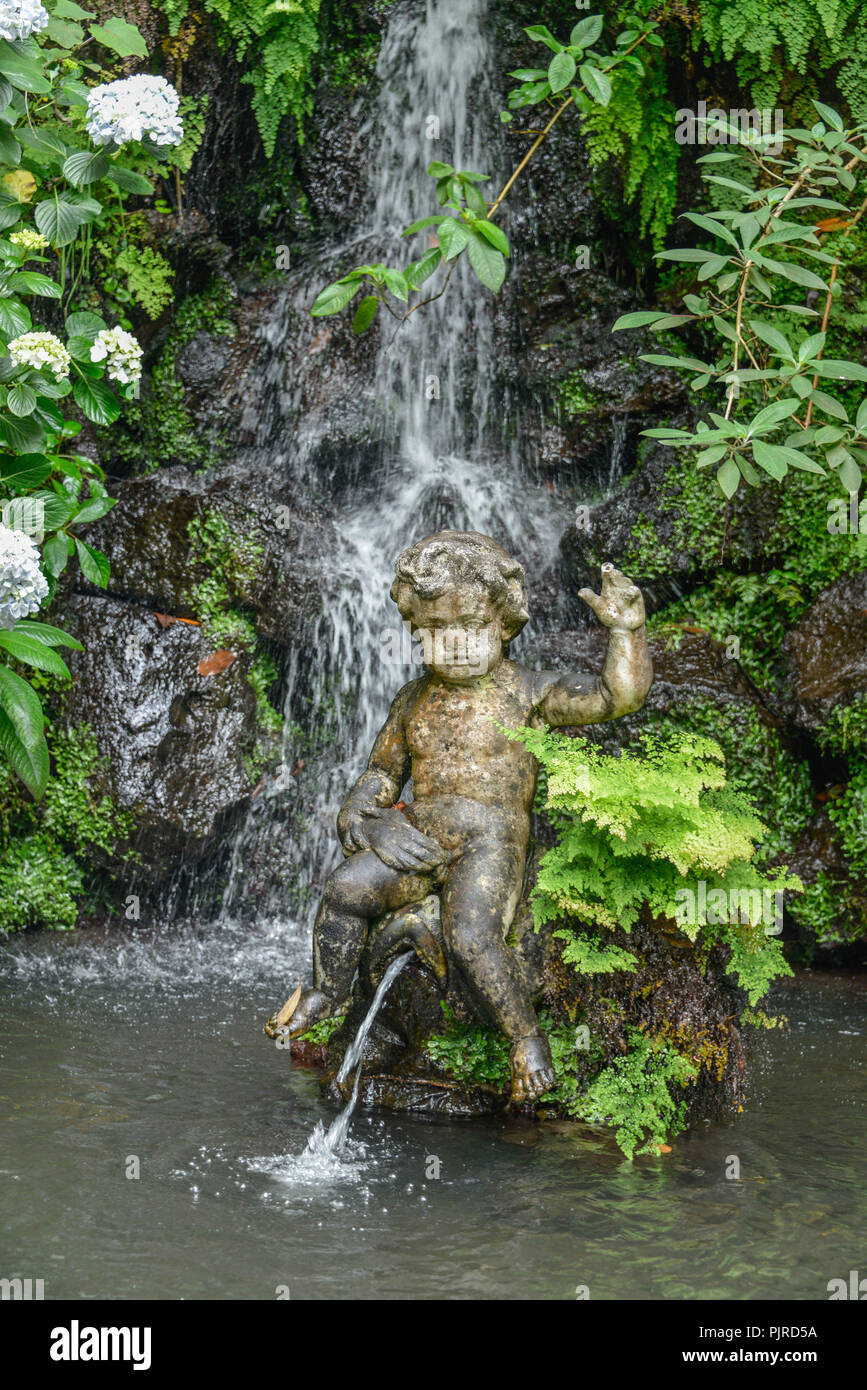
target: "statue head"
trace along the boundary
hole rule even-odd
[[[443,531],[418,541],[400,554],[395,563],[396,577],[389,592],[403,617],[423,640],[425,664],[441,679],[451,684],[466,684],[498,666],[508,643],[529,619],[527,591],[523,568],[494,539],[475,532]]]

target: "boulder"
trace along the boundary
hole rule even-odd
[[[179,466],[123,482],[112,489],[118,503],[106,517],[88,529],[87,540],[106,553],[111,565],[110,593],[170,615],[197,618],[197,585],[216,578],[225,588],[226,606],[238,607],[250,618],[261,637],[280,644],[297,645],[301,628],[319,613],[328,579],[322,560],[334,546],[332,522],[322,509],[281,479],[234,464],[215,473],[195,474]],[[189,525],[204,521],[211,513],[219,513],[228,525],[227,544],[243,557],[241,564],[216,562],[195,545]]]
[[[812,734],[825,723],[835,706],[850,704],[858,695],[867,696],[867,571],[841,577],[821,593],[786,637],[783,645],[787,666],[788,703],[792,719],[798,728]]]
[[[215,647],[200,627],[177,621],[163,627],[152,612],[109,597],[68,595],[56,621],[84,644],[84,651],[71,653],[69,664],[74,679],[63,708],[63,721],[69,728],[85,722],[93,730],[103,761],[92,790],[98,795],[110,794],[117,808],[130,814],[136,826],[130,839],[118,847],[105,867],[156,884],[188,862],[200,860],[214,843],[227,817],[244,805],[253,789],[245,762],[258,737],[256,697],[246,677],[251,658],[246,652],[208,664]]]

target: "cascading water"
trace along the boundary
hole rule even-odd
[[[504,392],[497,388],[492,296],[460,262],[443,297],[414,313],[402,327],[382,313],[375,377],[361,406],[377,444],[373,466],[368,452],[336,525],[341,553],[331,562],[340,576],[337,596],[321,614],[310,649],[294,657],[287,675],[284,774],[270,784],[236,839],[224,910],[233,914],[243,903],[245,859],[250,842],[263,834],[262,820],[290,795],[298,804],[299,826],[293,849],[298,884],[318,886],[339,855],[333,823],[344,795],[360,771],[393,695],[420,670],[407,657],[408,642],[396,643],[401,621],[388,596],[396,553],[421,536],[446,527],[491,533],[522,560],[532,581],[548,571],[569,518],[567,506],[531,477],[533,460],[524,456]],[[375,113],[359,131],[359,146],[370,152],[368,236],[328,252],[314,269],[308,264],[287,293],[280,320],[285,332],[296,331],[314,295],[342,267],[377,258],[396,266],[424,253],[425,232],[410,244],[400,236],[402,227],[436,207],[428,165],[435,158],[491,177],[484,189],[492,199],[498,183],[497,102],[488,77],[493,67],[484,25],[484,0],[428,0],[425,6],[396,8],[382,42]],[[310,463],[327,425],[300,421],[282,463],[300,481],[310,484]],[[311,732],[328,728],[328,746],[310,756]],[[291,411],[292,393],[274,382],[274,398]],[[304,758],[304,779],[285,775]],[[273,323],[267,331],[273,343],[280,331]],[[303,906],[315,912],[317,892]],[[402,665],[392,654],[401,645]]]

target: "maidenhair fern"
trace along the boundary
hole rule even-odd
[[[319,46],[317,23],[320,0],[203,0],[205,11],[217,20],[219,41],[224,48],[231,48],[246,70],[240,81],[253,87],[252,105],[266,154],[270,158],[274,151],[281,122],[286,115],[295,117],[299,141],[303,139],[302,119],[312,110],[311,65]],[[171,34],[176,35],[189,9],[189,0],[163,0],[160,7],[168,19]]]
[[[814,119],[808,98],[822,95],[814,83],[814,74],[821,73],[842,94],[855,121],[867,120],[867,5],[864,0],[734,0],[701,0],[700,25],[694,32],[694,44],[709,51],[715,60],[735,61],[738,78],[758,106],[774,107],[783,95],[788,108],[800,85],[803,94],[801,102],[811,125]],[[796,74],[804,80],[792,81]]]

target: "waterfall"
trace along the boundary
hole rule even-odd
[[[442,298],[419,310],[401,328],[381,311],[376,369],[358,404],[376,441],[373,464],[368,450],[337,518],[339,593],[320,616],[310,647],[294,653],[286,678],[284,774],[268,784],[236,840],[223,910],[234,914],[244,902],[244,861],[250,843],[268,833],[268,819],[289,796],[298,816],[293,848],[299,900],[270,907],[313,917],[323,879],[341,856],[334,829],[337,810],[364,763],[393,696],[420,668],[383,659],[387,635],[400,630],[400,618],[388,595],[396,554],[415,539],[445,527],[492,534],[525,564],[531,581],[549,572],[569,518],[567,504],[532,477],[533,459],[525,457],[514,409],[497,383],[492,294],[478,284],[464,257]],[[490,84],[494,63],[484,22],[485,0],[428,0],[394,9],[378,57],[376,109],[358,131],[358,148],[367,154],[369,209],[352,244],[328,248],[289,288],[279,317],[265,330],[275,344],[282,333],[298,332],[315,293],[342,267],[377,258],[397,267],[424,253],[426,234],[402,240],[401,228],[438,208],[428,164],[435,159],[490,176],[482,191],[493,200],[504,174],[499,97]],[[309,486],[311,464],[328,422],[301,419],[283,448],[281,466]],[[270,389],[276,408],[291,414],[294,397],[275,369]],[[523,637],[522,658],[533,661],[527,637]],[[304,777],[288,775],[303,757]]]

